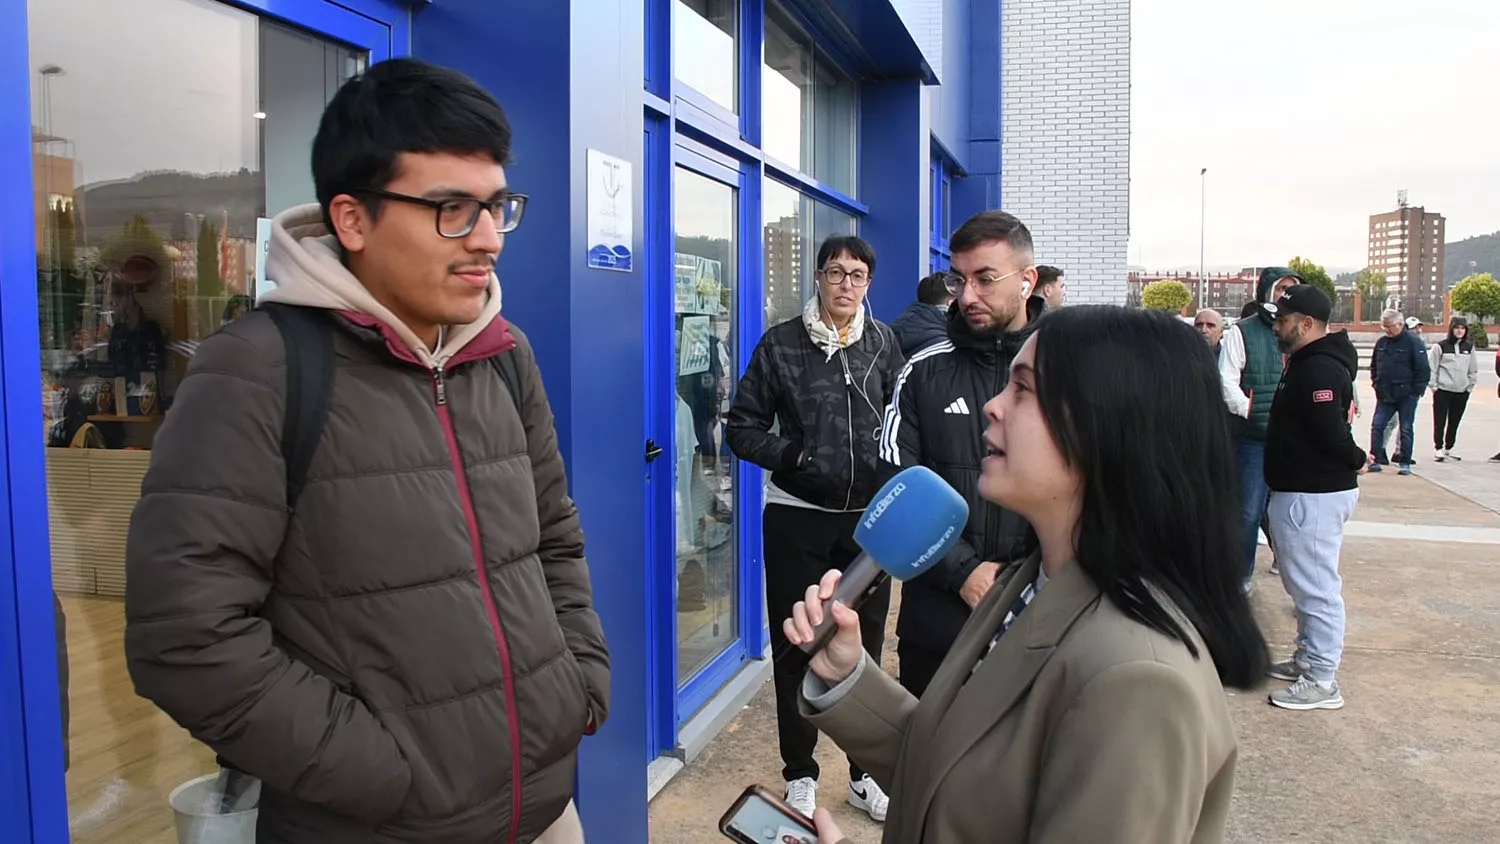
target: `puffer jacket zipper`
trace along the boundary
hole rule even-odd
[[[476,513],[450,410],[448,406],[443,362],[439,361],[431,369],[437,414],[444,432],[469,536],[475,569],[485,604],[485,608],[496,642],[502,666],[504,693],[510,734],[512,811],[509,831],[505,840],[511,844],[517,840],[522,808],[522,765],[520,728],[511,655],[508,642],[487,575]]]
[[[849,443],[849,479],[844,507],[845,512],[851,509],[852,502],[852,495],[856,480],[855,476],[856,470],[855,450],[854,446],[855,428],[852,406],[853,379],[848,363],[847,348],[839,352],[843,369],[846,387],[846,411],[848,423]]]

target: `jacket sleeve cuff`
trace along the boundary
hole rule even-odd
[[[856,666],[849,676],[831,687],[812,671],[806,672],[802,688],[802,695],[810,707],[819,713],[830,709],[848,696],[864,672],[868,656],[865,656]]]

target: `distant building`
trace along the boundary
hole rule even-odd
[[[1406,205],[1403,191],[1398,208],[1392,211],[1371,215],[1369,219],[1368,268],[1385,274],[1389,293],[1396,304],[1407,314],[1441,315],[1445,290],[1443,275],[1445,251],[1445,219],[1441,214]]]
[[[1129,272],[1128,278],[1127,305],[1140,306],[1142,293],[1146,285],[1158,280],[1177,280],[1185,284],[1193,296],[1192,311],[1202,307],[1214,308],[1229,317],[1236,317],[1245,304],[1254,299],[1259,267],[1247,267],[1234,274],[1207,274],[1204,279],[1205,283],[1200,304],[1199,276],[1195,273],[1171,272]]]

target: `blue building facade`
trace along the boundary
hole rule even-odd
[[[307,154],[321,108],[341,82],[382,59],[410,55],[461,69],[496,94],[515,129],[510,184],[531,197],[523,227],[509,237],[498,266],[508,318],[526,329],[537,350],[587,537],[593,584],[615,665],[611,720],[584,743],[577,791],[586,829],[613,842],[647,841],[647,797],[709,741],[768,676],[760,542],[761,474],[724,448],[722,421],[739,374],[764,328],[796,315],[811,294],[816,244],[832,233],[859,233],[879,256],[870,298],[876,316],[889,320],[910,302],[918,279],[947,261],[947,233],[971,213],[1001,203],[1001,0],[190,0],[0,0],[0,475],[0,753],[0,830],[9,842],[151,841],[171,835],[170,791],[214,769],[212,754],[132,693],[121,655],[124,534],[154,434],[196,344],[274,283],[257,266],[269,216],[313,197]],[[618,236],[630,259],[590,260],[600,230]]]

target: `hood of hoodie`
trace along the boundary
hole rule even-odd
[[[1278,266],[1262,268],[1257,285],[1256,304],[1264,304],[1270,302],[1270,296],[1277,282],[1286,277],[1292,277],[1297,278],[1299,282],[1306,283],[1304,279],[1295,271],[1287,267]],[[1274,322],[1274,316],[1262,308],[1257,308],[1256,315],[1264,322],[1268,324]]]
[[[339,246],[324,224],[320,206],[315,203],[291,208],[274,217],[266,261],[266,275],[277,284],[261,301],[334,310],[365,327],[378,329],[396,355],[434,369],[455,359],[467,350],[462,359],[483,357],[507,350],[515,343],[500,313],[502,297],[497,277],[491,272],[487,300],[479,318],[470,324],[446,326],[440,348],[434,351],[371,294],[340,260]]]
[[[1358,371],[1358,353],[1346,331],[1340,331],[1329,333],[1299,350],[1290,357],[1289,362],[1304,360],[1314,356],[1326,356],[1337,360],[1349,373],[1351,380],[1355,378]]]

